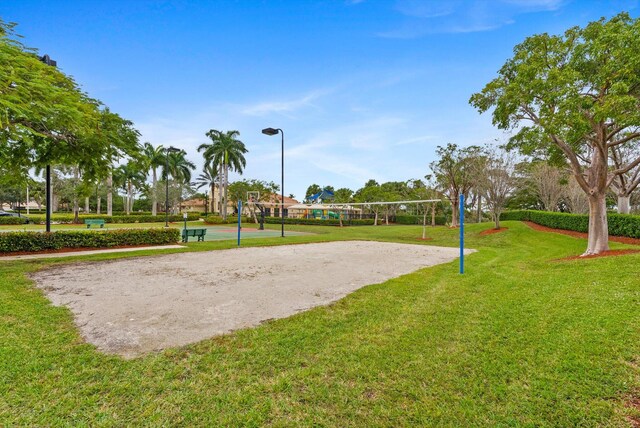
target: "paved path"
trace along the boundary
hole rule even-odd
[[[107,249],[101,250],[91,250],[67,252],[55,253],[31,254],[27,255],[5,256],[0,256],[0,261],[2,261],[48,258],[61,257],[66,257],[82,255],[100,254],[137,251],[148,250],[169,249],[186,248],[185,246],[179,245],[164,245],[160,246],[152,246],[128,248]]]

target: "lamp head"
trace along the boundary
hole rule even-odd
[[[262,130],[262,132],[263,134],[271,136],[279,134],[278,133],[278,129],[275,129],[270,127]]]

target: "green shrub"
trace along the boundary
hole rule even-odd
[[[396,215],[395,218],[395,224],[416,225],[423,225],[423,215]],[[435,216],[435,225],[446,225],[446,220],[444,216]],[[427,225],[431,225],[431,216],[429,213],[427,216]]]
[[[210,224],[237,224],[238,220],[238,216],[228,216],[225,221],[221,216],[217,215],[209,215],[204,219],[205,223]],[[252,222],[252,218],[246,216],[242,216],[242,223]]]
[[[499,219],[504,220],[512,220],[529,221],[546,227],[588,233],[589,216],[585,214],[576,214],[530,210],[504,211]],[[608,219],[608,228],[610,236],[622,236],[636,238],[640,238],[640,216],[611,213],[607,215]]]
[[[229,222],[224,220],[221,216],[216,215],[209,215],[204,219],[205,223],[210,224],[226,224]]]
[[[84,219],[103,219],[107,223],[113,223],[117,224],[128,223],[142,223],[165,222],[165,214],[159,214],[155,216],[148,214],[115,215],[111,216],[104,214],[79,214],[80,224],[84,223]],[[52,214],[51,221],[55,223],[66,224],[74,223],[74,214]],[[46,220],[46,215],[34,215],[29,217],[32,222],[39,224],[44,224]],[[168,218],[170,222],[179,222],[184,220],[182,214],[170,215]],[[187,221],[198,221],[200,217],[198,213],[188,213]]]
[[[105,248],[126,245],[159,245],[176,243],[180,236],[180,231],[175,228],[154,228],[152,229],[133,229],[90,231],[58,231],[49,233],[37,232],[9,232],[0,234],[0,252],[25,252],[62,249],[60,248]]]
[[[0,216],[0,225],[10,225],[25,224],[29,221],[24,217],[4,216]]]
[[[337,219],[327,219],[285,218],[285,224],[304,225],[334,226],[339,226],[341,222]],[[373,219],[348,219],[343,221],[343,225],[349,226],[350,225],[373,225]],[[281,224],[282,218],[280,217],[265,217],[265,223],[272,224]]]

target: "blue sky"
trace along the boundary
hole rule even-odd
[[[489,82],[511,53],[514,46],[529,35],[542,32],[559,33],[570,27],[625,11],[638,16],[638,1],[520,0],[396,0],[254,1],[36,0],[3,0],[0,4],[0,16],[6,21],[16,21],[26,44],[52,56],[63,71],[75,77],[84,90],[136,124],[145,141],[184,148],[200,170],[203,160],[195,148],[206,140],[207,129],[238,130],[249,150],[244,177],[280,182],[280,138],[260,134],[263,127],[279,127],[285,131],[285,192],[301,198],[311,183],[357,189],[372,177],[380,182],[425,177],[434,158],[436,146],[452,142],[460,145],[481,144],[508,138],[492,126],[490,115],[480,115],[468,105],[469,96]]]

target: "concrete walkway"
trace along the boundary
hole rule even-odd
[[[22,260],[29,259],[54,258],[57,257],[66,257],[84,255],[111,253],[127,252],[149,250],[176,249],[187,247],[180,245],[163,245],[161,246],[148,246],[144,247],[122,248],[113,249],[95,250],[76,251],[70,252],[50,253],[34,254],[10,256],[0,256],[0,261]]]

